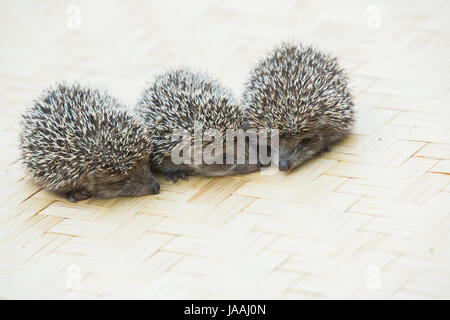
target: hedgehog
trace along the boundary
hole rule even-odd
[[[252,163],[246,160],[238,162],[238,153],[240,149],[243,157],[247,160],[248,146],[244,146],[244,150],[239,148],[234,140],[227,145],[233,143],[232,150],[227,150],[226,135],[228,130],[243,131],[243,115],[238,102],[230,90],[222,86],[221,82],[202,72],[195,72],[185,67],[179,67],[156,76],[154,82],[146,89],[135,107],[135,111],[149,127],[156,129],[152,140],[153,148],[151,159],[151,168],[161,172],[166,176],[166,180],[176,182],[179,178],[186,180],[188,176],[194,175],[207,176],[227,176],[253,172],[259,170],[259,165],[256,161]],[[206,136],[208,130],[213,129],[223,137],[222,144],[216,155],[218,160],[208,164],[204,161],[196,162],[192,159],[196,149],[194,145],[198,138],[195,134],[196,125],[201,127]],[[173,135],[177,130],[184,130],[189,136],[185,142],[189,145],[188,160],[182,163],[174,163],[172,153],[181,141],[172,139]],[[211,143],[202,139],[200,150],[204,150]]]
[[[160,186],[153,176],[148,163],[151,150],[151,134],[146,126],[124,106],[106,92],[82,86],[78,83],[68,84],[63,82],[45,89],[41,96],[35,100],[22,116],[19,146],[22,162],[34,181],[42,187],[74,202],[92,197],[109,198],[120,196],[134,196],[158,193]]]
[[[247,79],[242,97],[242,104],[245,120],[249,128],[279,129],[279,161],[278,166],[281,171],[289,171],[316,155],[330,150],[333,144],[343,138],[350,132],[354,122],[354,114],[352,97],[347,85],[348,79],[344,70],[340,67],[336,58],[313,47],[300,44],[285,42],[275,48],[257,63]]]

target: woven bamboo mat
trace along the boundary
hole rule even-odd
[[[450,26],[448,1],[284,1],[191,1],[187,4],[161,1],[30,1],[4,1],[0,5],[0,122],[2,155],[0,162],[0,298],[7,298],[335,298],[450,298]],[[168,183],[161,179],[162,192],[156,196],[103,200],[93,199],[74,204],[41,190],[30,182],[16,158],[19,114],[44,86],[59,79],[77,79],[108,90],[129,105],[134,104],[146,81],[169,66],[186,65],[210,72],[239,95],[248,71],[255,60],[274,44],[285,39],[301,40],[329,50],[338,55],[351,76],[358,117],[354,133],[330,152],[289,173],[219,178],[191,178],[188,182]]]

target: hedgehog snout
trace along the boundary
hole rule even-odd
[[[282,171],[289,171],[291,167],[291,162],[288,160],[280,160],[279,163],[279,170]]]
[[[149,195],[158,194],[160,191],[160,185],[156,179],[152,177],[150,178],[152,179],[145,181],[140,182],[135,186],[136,190],[135,193],[138,195]]]
[[[152,189],[151,187],[152,193],[150,194],[158,194],[160,191],[160,185],[156,180],[152,185]]]

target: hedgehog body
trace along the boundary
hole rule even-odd
[[[151,150],[150,135],[145,125],[114,98],[103,92],[76,84],[71,85],[60,83],[44,92],[23,115],[21,124],[20,147],[22,161],[35,182],[47,189],[66,197],[71,201],[83,200],[93,196],[104,198],[127,195],[141,195],[159,192],[159,185],[152,175],[147,161]]]
[[[345,72],[338,64],[337,59],[312,47],[304,46],[300,44],[283,43],[258,62],[256,66],[251,72],[245,86],[242,101],[245,117],[250,128],[267,129],[279,129],[279,169],[285,171],[294,168],[315,155],[328,150],[337,141],[341,139],[349,133],[354,122],[353,101],[347,85],[347,78]]]
[[[190,175],[217,176],[233,175],[251,172],[259,169],[259,165],[236,162],[238,148],[233,146],[233,151],[227,154],[227,147],[225,141],[227,130],[243,130],[243,115],[237,101],[230,90],[224,88],[220,82],[203,73],[193,72],[186,68],[178,68],[159,75],[150,87],[145,90],[143,96],[138,103],[135,110],[148,126],[156,130],[152,140],[153,149],[151,159],[152,169],[158,170],[164,173],[167,179],[175,181],[179,178],[185,178]],[[207,133],[208,130],[215,130],[221,137],[224,143],[221,149],[223,153],[222,164],[217,161],[208,164],[203,161],[195,163],[194,158],[194,145],[198,138],[195,133],[196,126],[200,126],[203,133]],[[173,134],[178,130],[182,130],[188,134],[190,138],[186,141],[189,146],[188,163],[177,164],[173,162],[172,153],[181,140],[172,140]],[[202,135],[201,150],[205,149],[213,140],[205,141]],[[227,162],[226,157],[234,159],[231,163]],[[221,156],[218,151],[217,155]]]

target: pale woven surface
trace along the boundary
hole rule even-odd
[[[7,1],[0,3],[0,121],[2,157],[0,161],[0,298],[450,298],[450,38],[449,1],[437,1],[362,1],[297,2],[293,1],[204,1],[183,3],[116,1]],[[168,67],[183,64],[212,73],[239,95],[247,73],[253,62],[275,43],[285,39],[301,40],[330,50],[338,56],[351,75],[358,120],[354,133],[329,153],[308,163],[292,173],[263,176],[255,174],[233,178],[194,178],[174,185],[161,180],[162,192],[156,196],[108,200],[90,200],[73,204],[39,189],[26,178],[17,158],[18,121],[25,106],[46,85],[58,79],[79,79],[96,86],[103,87],[130,105],[136,102],[146,80]],[[71,3],[81,8],[81,29],[72,31],[66,24],[72,11],[66,12]],[[372,29],[373,4],[381,13],[380,30]]]

